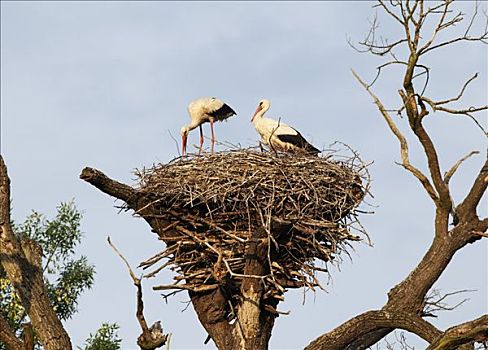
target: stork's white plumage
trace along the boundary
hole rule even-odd
[[[257,132],[260,134],[262,142],[269,146],[273,149],[281,151],[307,153],[316,155],[321,152],[308,142],[297,130],[282,122],[263,117],[270,107],[270,102],[264,99],[260,101],[255,113],[251,120]]]
[[[191,123],[183,126],[181,130],[182,140],[182,152],[184,156],[186,152],[187,139],[189,132],[197,127],[200,129],[200,145],[198,154],[200,155],[204,141],[203,135],[202,124],[208,122],[210,123],[212,136],[211,141],[211,151],[213,155],[215,139],[213,124],[216,121],[222,121],[236,114],[234,110],[220,99],[213,97],[205,97],[194,100],[188,104],[188,112],[191,119]]]

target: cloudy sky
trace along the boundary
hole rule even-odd
[[[245,146],[255,145],[258,138],[249,121],[259,99],[266,98],[273,102],[269,114],[297,127],[315,146],[325,147],[337,140],[350,144],[371,166],[374,213],[362,219],[375,245],[357,244],[350,260],[333,269],[327,292],[307,295],[303,306],[303,291],[289,291],[280,310],[291,310],[291,315],[278,318],[271,342],[271,349],[297,349],[354,315],[385,304],[387,290],[406,276],[422,256],[433,237],[433,205],[413,177],[393,163],[399,160],[398,146],[365,91],[354,80],[349,70],[354,67],[366,80],[375,77],[375,67],[384,61],[351,50],[346,39],[362,40],[377,9],[367,2],[39,2],[1,1],[1,150],[12,178],[13,218],[19,222],[34,209],[52,216],[58,203],[73,199],[84,214],[82,225],[84,240],[77,253],[86,255],[97,268],[95,287],[82,296],[76,316],[65,324],[75,345],[81,345],[90,332],[94,332],[103,321],[119,322],[124,349],[133,349],[140,330],[135,317],[135,290],[125,268],[105,241],[108,234],[134,266],[163,248],[142,220],[117,211],[114,200],[78,179],[82,167],[92,166],[121,181],[134,185],[133,169],[171,160],[179,153],[174,141],[181,126],[189,120],[186,110],[188,102],[199,96],[219,96],[239,113],[225,124],[216,125],[217,140]],[[487,104],[487,46],[460,44],[425,57],[432,70],[427,95],[435,99],[456,96],[463,81],[476,72],[481,74],[466,93],[465,106]],[[458,253],[435,287],[447,292],[468,288],[470,301],[433,321],[440,329],[487,313],[487,241],[468,246]],[[166,332],[173,332],[172,349],[213,349],[213,344],[202,346],[206,336],[191,307],[182,313],[188,299],[181,293],[166,304],[150,286],[170,282],[172,276],[168,271],[144,283],[147,321],[161,320]],[[425,122],[438,147],[444,170],[472,149],[485,150],[485,138],[468,119],[439,114],[431,114]],[[391,69],[373,88],[389,107],[398,107],[397,91],[401,86],[401,70]],[[452,180],[454,200],[461,199],[483,159],[479,156],[468,161]],[[425,170],[425,159],[401,119],[397,120],[410,139],[412,163]],[[380,13],[381,29],[386,37],[397,39],[398,28]],[[474,3],[463,2],[457,7],[470,13]],[[425,343],[411,335],[410,343],[422,349]],[[197,143],[197,132],[190,135],[191,144]],[[464,297],[452,298],[453,305]],[[486,113],[479,118],[486,123]]]

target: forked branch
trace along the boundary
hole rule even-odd
[[[480,32],[480,34],[472,36],[470,33],[472,27],[479,13],[479,4],[480,3],[476,2],[475,10],[469,22],[463,35],[457,37],[453,39],[447,40],[437,44],[432,45],[437,34],[441,30],[455,25],[460,22],[464,20],[464,16],[461,12],[457,14],[454,18],[445,23],[441,21],[438,25],[435,30],[435,34],[430,41],[427,42],[419,51],[419,56],[433,50],[446,46],[450,45],[457,42],[467,41],[471,41],[480,42],[484,44],[488,44],[488,17],[484,13],[485,19],[485,25],[483,31]],[[441,13],[444,17],[446,12],[447,14],[447,9]],[[445,3],[451,3],[453,0],[446,0]]]
[[[144,307],[142,293],[142,288],[141,279],[137,277],[131,268],[130,265],[126,259],[111,241],[110,237],[106,237],[109,244],[123,261],[127,267],[130,275],[137,289],[137,304],[136,317],[142,329],[142,333],[138,338],[137,343],[142,350],[154,350],[164,345],[169,339],[169,335],[164,335],[160,322],[161,321],[156,322],[149,328],[145,319],[144,312]]]
[[[354,76],[362,86],[363,86],[373,99],[379,110],[389,127],[400,143],[400,150],[402,161],[401,165],[415,176],[419,180],[426,191],[435,203],[438,203],[438,195],[429,180],[421,171],[411,164],[409,160],[408,145],[405,137],[398,128],[382,103],[376,95],[372,92],[370,88],[359,76],[353,69],[352,71]]]
[[[448,185],[451,178],[458,169],[462,163],[472,156],[480,153],[478,152],[480,151],[472,151],[466,155],[455,163],[444,175],[444,182]]]
[[[472,292],[474,290],[461,290],[444,294],[445,295],[441,295],[440,291],[434,288],[429,295],[425,299],[425,305],[421,315],[424,317],[437,317],[436,312],[441,311],[451,311],[457,308],[469,300],[469,298],[464,299],[450,307],[446,300],[451,296],[463,293]]]

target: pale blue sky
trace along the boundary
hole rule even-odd
[[[258,137],[249,121],[259,99],[271,99],[270,114],[296,127],[316,146],[325,147],[337,139],[350,145],[371,165],[373,200],[376,213],[362,218],[375,245],[356,244],[351,261],[346,258],[340,269],[334,269],[327,293],[308,294],[304,306],[300,289],[288,292],[280,310],[291,310],[291,315],[278,318],[271,342],[271,349],[296,349],[356,314],[384,305],[388,289],[405,277],[422,256],[431,241],[433,206],[414,178],[393,162],[399,160],[398,146],[371,101],[351,75],[350,68],[356,69],[365,79],[373,78],[380,59],[352,51],[345,38],[361,41],[376,10],[364,2],[1,2],[1,150],[12,178],[13,218],[19,222],[33,209],[52,216],[58,203],[73,198],[84,213],[82,229],[86,235],[79,251],[97,266],[95,287],[81,297],[78,314],[65,325],[77,346],[104,321],[120,323],[124,349],[134,349],[140,330],[135,317],[135,290],[125,268],[105,241],[109,234],[133,266],[163,248],[144,222],[114,208],[115,201],[77,178],[82,168],[90,165],[121,181],[134,185],[132,169],[170,160],[178,154],[173,138],[188,120],[186,104],[199,96],[219,96],[235,109],[239,115],[216,127],[217,139],[247,146],[256,144]],[[481,74],[466,93],[466,106],[487,104],[487,46],[460,44],[426,57],[433,68],[427,95],[437,99],[454,96],[465,79],[477,71]],[[487,241],[467,246],[455,258],[436,286],[447,292],[462,289],[475,289],[470,301],[454,312],[443,314],[433,322],[441,329],[473,318],[487,312]],[[167,272],[145,282],[145,305],[148,322],[161,320],[165,331],[173,333],[172,349],[213,349],[213,344],[203,345],[206,336],[191,307],[182,313],[187,297],[180,293],[167,304],[149,287],[171,281],[171,274]],[[444,171],[469,150],[486,148],[485,138],[467,119],[435,113],[430,115],[425,123],[439,149]],[[400,70],[392,70],[373,88],[390,108],[398,105],[397,91],[401,86]],[[483,160],[481,155],[468,161],[452,180],[455,201],[460,199]],[[410,139],[411,160],[423,170],[426,162],[401,119],[397,120]],[[382,16],[383,33],[393,39],[399,30]],[[469,12],[474,3],[457,3],[457,7]],[[412,335],[411,343],[422,349],[425,344]],[[197,143],[197,134],[190,134],[190,144]],[[481,118],[486,123],[486,113]]]

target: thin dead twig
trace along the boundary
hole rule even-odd
[[[433,201],[436,203],[439,201],[437,193],[428,179],[422,172],[411,164],[409,160],[408,145],[405,137],[400,131],[383,105],[376,95],[371,91],[369,87],[359,76],[353,69],[352,72],[354,76],[362,86],[363,86],[373,99],[383,117],[387,123],[390,129],[397,138],[400,144],[400,149],[402,161],[401,165],[407,170],[413,174],[421,183]]]
[[[472,151],[463,157],[454,164],[444,175],[444,183],[445,181],[446,185],[450,183],[449,182],[451,178],[457,170],[462,163],[466,160],[472,156],[476,154],[479,154],[479,151],[475,151],[477,150],[473,151]]]
[[[110,237],[108,235],[107,240],[109,244],[123,261],[127,267],[130,275],[137,289],[137,306],[136,317],[142,329],[142,334],[138,338],[137,342],[142,350],[147,350],[156,349],[164,345],[168,339],[168,335],[164,335],[163,331],[161,327],[160,321],[155,322],[149,329],[143,313],[144,308],[142,294],[142,288],[141,279],[136,276],[127,260],[111,241]]]

